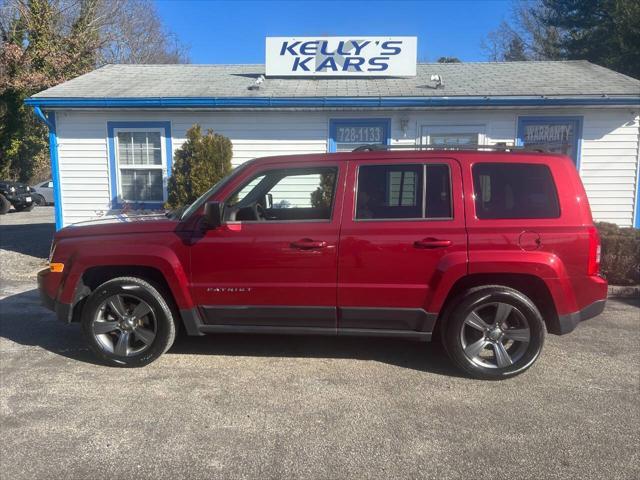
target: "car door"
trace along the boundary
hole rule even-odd
[[[382,161],[350,161],[347,183],[357,186],[346,194],[340,238],[338,285],[339,329],[386,329],[390,330],[430,332],[436,317],[428,309],[434,290],[448,262],[454,257],[465,266],[467,249],[462,196],[461,170],[457,161],[448,158],[424,160],[412,158],[408,160]]]
[[[336,329],[337,248],[346,164],[326,162],[295,167],[290,164],[273,163],[262,167],[252,167],[231,193],[226,195],[222,226],[205,232],[191,246],[191,271],[193,295],[200,308],[205,322],[212,325]]]

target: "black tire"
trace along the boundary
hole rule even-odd
[[[33,203],[38,206],[46,206],[47,204],[45,199],[42,195],[38,194],[34,194],[32,195],[33,199]]]
[[[23,211],[28,212],[32,211],[35,206],[35,203],[31,202],[29,205],[17,207],[14,207],[17,212],[21,212]]]
[[[136,277],[119,277],[106,282],[94,290],[88,299],[82,311],[81,323],[84,336],[93,352],[105,363],[112,366],[125,367],[142,367],[156,360],[172,346],[176,333],[176,326],[171,309],[157,288],[147,281]],[[136,299],[146,303],[150,310],[148,314],[142,316],[150,325],[140,325],[150,330],[152,318],[155,337],[147,345],[137,338],[135,328],[129,331],[130,337],[127,337],[129,344],[143,344],[143,350],[139,353],[132,352],[123,356],[115,353],[117,349],[116,345],[124,331],[118,328],[107,333],[95,334],[94,330],[96,323],[103,325],[110,323],[102,321],[105,310],[110,312],[110,307],[105,306],[106,301],[120,295],[125,299],[123,305],[129,314],[133,314]],[[106,314],[117,323],[118,319],[116,315]],[[132,305],[126,306],[127,298],[131,301]],[[113,351],[109,351],[110,342]]]
[[[480,379],[495,380],[507,379],[524,372],[536,361],[542,350],[546,331],[544,321],[538,309],[530,299],[519,291],[503,286],[489,286],[468,290],[451,309],[445,320],[444,342],[446,351],[454,363],[472,377]],[[476,315],[480,317],[480,321],[475,320]],[[478,354],[473,353],[481,347]]]
[[[0,194],[0,215],[2,215],[6,214],[9,210],[11,205],[4,195]]]

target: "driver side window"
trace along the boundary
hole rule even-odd
[[[295,221],[330,220],[331,216],[338,168],[332,167],[312,167],[296,169],[278,169],[259,174],[251,179],[230,196],[225,203],[225,221]]]

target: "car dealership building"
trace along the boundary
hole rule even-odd
[[[160,209],[166,198],[167,179],[171,174],[173,152],[183,144],[187,130],[196,123],[232,139],[234,165],[260,156],[348,151],[362,144],[416,145],[525,145],[569,154],[579,171],[589,197],[595,220],[640,227],[638,184],[640,131],[640,81],[584,61],[428,64],[415,64],[415,41],[408,37],[371,37],[367,40],[349,40],[331,36],[328,43],[298,39],[267,39],[267,65],[109,65],[34,95],[26,101],[49,127],[57,228],[129,209]]]

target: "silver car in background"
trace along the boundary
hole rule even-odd
[[[49,205],[53,205],[54,203],[53,184],[52,179],[38,184],[35,186],[31,187],[32,192],[34,192],[32,196],[34,201],[38,206]]]

